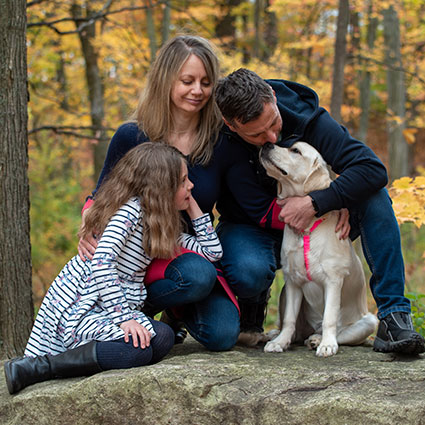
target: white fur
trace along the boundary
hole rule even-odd
[[[309,271],[313,281],[308,280],[304,258],[303,235],[292,230],[289,226],[285,227],[281,253],[281,258],[285,281],[285,285],[280,296],[279,307],[281,331],[278,336],[266,344],[264,351],[269,352],[281,352],[287,349],[293,341],[304,341],[311,348],[317,348],[316,355],[323,357],[331,356],[337,353],[339,344],[356,345],[363,343],[367,337],[375,331],[378,322],[377,317],[367,311],[366,292],[366,282],[360,261],[348,239],[341,240],[335,230],[338,219],[338,212],[332,211],[321,217],[324,221],[310,234]],[[262,150],[260,158],[269,175],[277,179],[279,197],[304,196],[314,190],[324,189],[330,185],[331,179],[325,162],[318,152],[307,143],[297,142],[289,149],[270,145]],[[308,228],[314,224],[315,218]]]

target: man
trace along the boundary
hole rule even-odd
[[[322,108],[314,91],[297,83],[281,80],[264,80],[252,71],[239,69],[220,81],[216,93],[216,99],[226,125],[230,143],[239,159],[230,170],[217,206],[221,216],[218,230],[224,253],[222,263],[226,276],[239,298],[241,309],[241,331],[261,331],[267,292],[279,263],[282,222],[302,232],[314,216],[319,217],[329,211],[347,208],[350,213],[350,237],[352,241],[360,235],[364,254],[372,273],[370,284],[378,309],[379,326],[374,344],[374,351],[418,354],[425,351],[424,340],[413,328],[410,316],[410,302],[404,295],[404,265],[401,249],[399,228],[385,186],[388,180],[384,165],[366,145],[355,139]],[[258,149],[268,141],[288,148],[297,140],[305,141],[317,149],[338,176],[328,189],[312,192],[307,196],[276,201],[276,182],[267,176],[258,159]],[[345,237],[348,233],[341,219],[338,225]]]

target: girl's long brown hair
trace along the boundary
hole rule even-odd
[[[181,216],[175,205],[175,195],[181,181],[182,164],[185,160],[182,154],[174,147],[158,142],[146,142],[131,149],[115,166],[96,194],[95,202],[88,211],[78,235],[83,238],[96,229],[101,235],[109,221],[116,211],[132,197],[136,196],[140,199],[142,210],[143,240],[143,247],[148,256],[154,258],[171,258],[177,253],[177,239],[182,230]]]
[[[197,137],[190,155],[190,161],[194,163],[207,164],[211,159],[214,145],[217,139],[219,130],[222,124],[221,114],[215,102],[215,89],[219,76],[219,63],[210,43],[202,37],[189,35],[179,35],[168,41],[160,50],[148,73],[146,86],[142,93],[136,110],[131,118],[137,121],[139,128],[143,130],[151,141],[166,141],[169,133],[173,126],[170,101],[172,88],[182,67],[191,54],[195,55],[202,61],[213,89],[211,97],[201,111]]]

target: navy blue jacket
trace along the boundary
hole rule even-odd
[[[298,83],[282,80],[266,80],[272,87],[276,95],[278,108],[282,118],[282,126],[281,137],[278,144],[284,147],[289,147],[297,141],[302,140],[316,148],[338,176],[327,189],[311,192],[310,196],[315,200],[319,210],[318,216],[332,210],[338,210],[344,207],[350,209],[360,201],[364,200],[386,185],[388,180],[386,170],[383,164],[370,148],[350,135],[346,128],[336,122],[325,109],[319,106],[318,95],[311,89]],[[222,131],[228,136],[228,142],[236,159],[226,173],[226,179],[220,194],[217,207],[222,219],[237,223],[258,224],[267,228],[283,228],[276,219],[280,208],[275,205],[276,191],[276,182],[268,176],[259,161],[258,148],[245,142],[235,133],[224,127]]]
[[[221,133],[214,147],[213,158],[207,166],[203,166],[199,164],[192,164],[188,163],[188,175],[190,180],[195,184],[192,193],[195,199],[204,213],[209,213],[212,217],[212,212],[219,195],[219,191],[222,184],[222,179],[231,163],[231,156],[227,154],[228,145],[226,136]],[[147,136],[139,129],[136,123],[129,122],[121,125],[113,136],[109,145],[105,161],[95,189],[92,194],[93,197],[101,184],[103,180],[109,173],[116,163],[131,149],[136,146],[149,140]],[[191,222],[187,216],[185,216],[190,232]]]

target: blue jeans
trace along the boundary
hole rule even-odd
[[[404,295],[404,286],[405,282],[404,265],[399,227],[392,208],[392,202],[386,189],[382,189],[373,196],[350,211],[350,222],[352,229],[349,237],[353,240],[360,235],[363,252],[372,274],[370,281],[370,287],[378,308],[378,318],[380,319],[395,311],[410,313],[410,302]]]
[[[370,287],[378,308],[378,315],[380,319],[394,311],[410,312],[410,301],[404,297],[404,264],[402,255],[399,229],[387,191],[382,189],[369,199],[361,203],[354,209],[350,210],[351,237],[352,241],[360,235],[363,251],[371,271]],[[275,272],[279,265],[281,239],[276,232],[269,232],[255,225],[237,224],[221,221],[217,228],[224,254],[221,263],[228,283],[239,297],[252,300],[263,298],[265,293],[273,281]]]
[[[208,349],[214,351],[228,350],[233,347],[237,340],[239,333],[239,314],[236,307],[227,295],[217,280],[217,273],[214,265],[200,255],[192,253],[185,253],[171,262],[166,269],[164,274],[165,278],[154,282],[147,287],[147,301],[157,309],[162,310],[172,307],[184,307],[182,320],[191,335]]]

